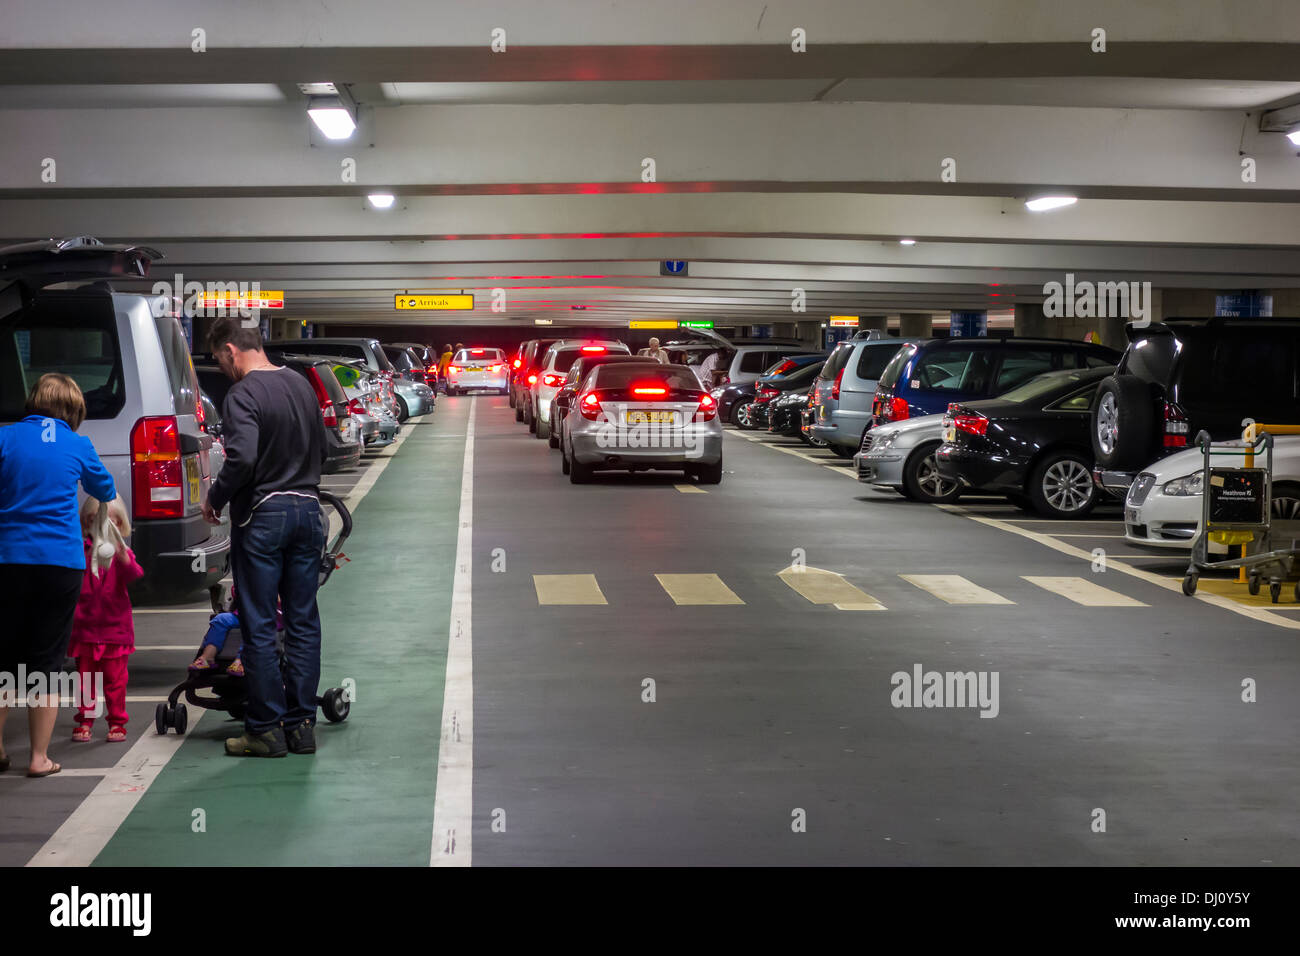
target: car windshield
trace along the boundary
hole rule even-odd
[[[624,363],[599,365],[588,380],[590,386],[595,388],[618,389],[635,382],[652,381],[662,383],[671,389],[701,391],[699,380],[687,367],[662,366],[656,367],[648,364]]]

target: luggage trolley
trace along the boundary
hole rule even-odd
[[[1300,550],[1293,548],[1274,550],[1272,546],[1271,511],[1271,493],[1273,462],[1273,436],[1265,430],[1254,437],[1253,429],[1245,439],[1213,443],[1206,431],[1199,432],[1194,440],[1202,453],[1202,509],[1200,529],[1193,544],[1191,559],[1182,583],[1183,594],[1190,596],[1196,593],[1200,572],[1238,567],[1244,570],[1249,594],[1258,595],[1262,580],[1267,579],[1272,603],[1277,603],[1283,583],[1296,577]],[[1207,553],[1212,536],[1227,544],[1242,544],[1241,557],[1211,562]],[[1241,458],[1248,467],[1212,467],[1211,460],[1215,456]],[[1262,447],[1266,466],[1262,468],[1250,466]],[[1295,586],[1296,601],[1300,603],[1300,580]],[[1255,546],[1251,553],[1246,553],[1247,546],[1253,542]]]

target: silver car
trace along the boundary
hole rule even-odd
[[[958,482],[943,479],[938,473],[935,452],[943,442],[943,413],[904,420],[896,424],[887,424],[868,430],[862,438],[860,449],[853,459],[859,481],[882,488],[890,488],[913,500],[935,503],[952,502],[961,495]]]
[[[562,447],[562,469],[574,484],[586,483],[597,470],[680,470],[706,484],[717,484],[721,481],[723,430],[717,414],[717,403],[701,386],[693,371],[685,365],[644,366],[637,364],[610,363],[594,367],[580,386],[564,423],[565,443]]]
[[[807,435],[811,438],[822,440],[840,457],[852,458],[872,420],[872,404],[880,374],[903,345],[916,339],[889,338],[865,339],[854,338],[839,344],[825,363],[814,385],[814,396]]]
[[[394,378],[393,385],[398,400],[399,420],[404,420],[408,417],[419,416],[425,414],[433,409],[435,400],[433,391],[428,385],[403,378]]]

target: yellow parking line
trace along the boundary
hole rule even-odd
[[[1080,577],[1030,576],[1022,576],[1026,581],[1067,598],[1077,604],[1092,607],[1144,607],[1148,605],[1115,591],[1110,590]]]
[[[706,490],[697,486],[689,484],[674,484],[675,489],[682,493],[703,493],[707,494]]]
[[[950,604],[961,605],[1014,605],[1014,602],[992,591],[979,586],[961,575],[921,575],[899,574],[902,579],[932,594]]]
[[[811,603],[834,605],[837,609],[850,611],[887,610],[875,598],[859,589],[837,573],[812,567],[798,568],[792,566],[778,572],[778,576],[784,583]]]
[[[715,573],[703,574],[655,574],[656,579],[677,605],[744,605],[744,601],[732,591],[725,584]]]
[[[532,575],[538,599],[539,605],[604,605],[608,603],[593,574],[562,574],[558,575]]]

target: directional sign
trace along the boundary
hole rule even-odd
[[[686,329],[701,329],[712,330],[714,327],[714,322],[710,320],[682,320],[679,324],[680,327]]]
[[[208,291],[196,297],[197,307],[205,310],[225,308],[230,310],[239,309],[284,309],[284,292],[280,290],[262,290],[254,293],[251,289],[244,293],[234,291],[226,292]]]
[[[688,263],[683,260],[667,260],[660,263],[660,274],[664,276],[684,276],[688,275]]]
[[[678,328],[678,322],[675,320],[629,320],[629,329],[656,330],[674,330]]]
[[[859,324],[859,316],[831,316],[828,324],[832,327],[846,327],[857,328]]]
[[[400,310],[432,311],[451,310],[472,310],[474,306],[474,296],[470,294],[404,294],[395,296],[395,309]]]

